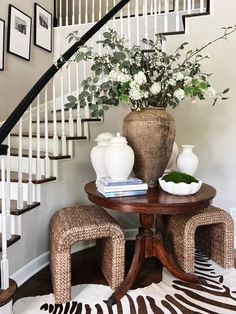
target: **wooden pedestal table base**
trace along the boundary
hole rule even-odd
[[[141,226],[139,229],[139,233],[136,237],[135,250],[131,266],[127,275],[125,279],[119,287],[106,302],[109,305],[113,305],[125,295],[132,286],[141,268],[143,262],[145,258],[155,257],[160,260],[164,267],[177,278],[184,281],[194,283],[201,283],[201,282],[196,275],[186,273],[179,269],[171,262],[167,256],[166,251],[163,244],[161,233],[159,230],[154,235],[151,229],[153,225],[155,215],[150,215],[140,214],[140,220]]]
[[[154,235],[151,229],[153,225],[155,214],[157,218],[161,215],[175,215],[194,212],[208,207],[210,204],[216,193],[215,189],[209,185],[203,183],[201,188],[196,194],[187,196],[178,196],[169,194],[163,191],[159,187],[155,188],[149,189],[147,194],[142,196],[109,198],[106,198],[98,192],[96,187],[95,182],[90,182],[85,185],[85,191],[87,194],[90,201],[99,206],[111,209],[121,213],[138,213],[140,216],[140,225],[139,232],[136,238],[135,252],[130,269],[125,279],[118,289],[113,294],[106,303],[111,305],[124,296],[126,292],[130,289],[136,278],[141,268],[143,262],[145,258],[154,257],[158,258],[162,263],[165,268],[177,278],[181,280],[193,283],[200,283],[200,280],[194,275],[183,272],[174,265],[167,256],[162,240],[162,239],[160,230]]]

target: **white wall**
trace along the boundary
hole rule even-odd
[[[22,0],[0,0],[0,18],[5,20],[5,67],[4,71],[0,71],[0,121],[5,120],[22,99],[33,85],[49,67],[52,63],[53,59],[53,54],[46,51],[38,47],[33,45],[33,29],[32,27],[31,49],[31,60],[27,61],[23,59],[6,52],[7,48],[8,9],[9,4],[11,4],[31,17],[32,17],[32,26],[34,25],[34,1],[28,0],[20,1]],[[38,0],[37,3],[50,12],[53,13],[53,0]]]

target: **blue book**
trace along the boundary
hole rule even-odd
[[[104,193],[98,190],[98,192],[102,194],[105,198],[120,197],[135,196],[139,196],[147,194],[147,190],[141,190],[125,191],[109,192],[104,192]]]
[[[102,183],[105,186],[113,186],[128,185],[143,184],[144,182],[142,180],[135,177],[129,177],[128,179],[124,180],[113,180],[109,177],[102,177],[104,178],[99,178],[98,182]]]

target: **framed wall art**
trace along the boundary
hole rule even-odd
[[[50,13],[46,10],[36,3],[34,5],[34,44],[39,47],[47,51],[51,52],[52,50],[52,14]]]
[[[0,20],[0,70],[3,71],[4,69],[4,49],[5,33],[5,21],[1,19]]]
[[[8,31],[8,42],[7,51],[26,60],[30,61],[30,47],[31,39],[32,21],[31,17],[30,17],[12,5],[9,5],[9,17],[8,24],[9,22]]]

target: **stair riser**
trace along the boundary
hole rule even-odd
[[[73,132],[74,133],[70,134],[70,130],[69,123],[65,123],[64,131],[66,136],[77,136],[77,123],[74,122],[72,128]],[[53,123],[48,123],[48,133],[50,134],[54,134],[54,127]],[[57,135],[61,135],[62,133],[62,123],[57,123]],[[44,134],[45,132],[45,125],[46,124],[42,123],[40,125],[40,134]],[[35,133],[37,132],[37,125],[38,124],[34,123],[32,125],[32,132]],[[27,128],[25,131],[26,132],[28,132]]]
[[[20,235],[22,235],[22,215],[17,216],[15,215],[10,215],[10,228],[11,234]],[[0,214],[0,232],[2,232],[2,214]]]
[[[19,142],[19,138],[16,136],[12,136],[11,139],[11,147],[16,148],[18,148]],[[29,138],[27,137],[23,137],[22,140],[22,149],[28,149],[29,147]],[[51,139],[48,139],[48,152],[54,153],[53,144],[53,139],[49,138]],[[37,140],[36,138],[32,138],[32,150],[37,151]],[[45,140],[46,139],[42,138],[40,140],[40,149],[41,151],[45,151]],[[59,138],[58,143],[58,153],[61,154],[62,152],[62,142]]]
[[[16,156],[11,156],[11,167],[10,167],[12,171],[18,171],[18,164],[19,158]],[[28,173],[29,167],[29,158],[27,157],[22,157],[22,172]],[[32,158],[32,174],[36,174],[37,172],[37,160],[36,158]],[[45,161],[44,159],[40,159],[40,167],[41,175],[45,175]]]

